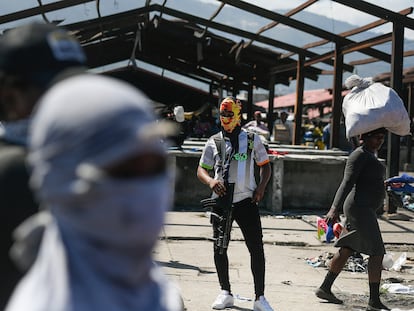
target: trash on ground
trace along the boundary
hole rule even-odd
[[[388,293],[399,294],[414,294],[414,286],[408,285],[404,285],[400,283],[386,283],[381,286],[381,290],[382,290]]]
[[[240,296],[241,295],[237,294],[233,297],[236,299],[240,301],[252,301],[252,298]]]
[[[355,253],[349,257],[343,269],[343,270],[353,272],[366,272],[368,264],[368,257],[364,258],[361,254]],[[314,267],[325,267],[329,268],[332,259],[334,254],[329,252],[325,252],[325,253],[319,256],[311,258],[307,258],[305,259],[308,264]]]
[[[305,259],[308,264],[314,267],[327,267],[326,262],[332,259],[334,255],[334,254],[329,252],[325,252],[325,253],[316,257],[311,258],[307,258]]]
[[[395,271],[400,271],[402,267],[405,263],[407,259],[407,253],[405,252],[403,252],[394,262],[390,270]]]

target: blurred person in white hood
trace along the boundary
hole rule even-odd
[[[168,280],[153,260],[152,253],[163,225],[165,213],[172,204],[173,191],[170,186],[171,178],[167,165],[167,153],[161,136],[173,132],[169,125],[157,122],[149,101],[142,93],[126,83],[103,76],[83,74],[55,84],[40,101],[30,129],[29,162],[32,168],[31,183],[47,216],[43,216],[44,234],[35,262],[16,288],[7,306],[6,311],[28,310],[35,311],[115,311],[130,310],[173,311],[184,310],[178,288]]]

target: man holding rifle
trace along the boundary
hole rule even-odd
[[[211,200],[205,200],[204,205],[212,206],[211,221],[213,227],[214,247],[214,260],[221,288],[221,291],[211,307],[219,310],[233,306],[234,302],[231,290],[229,276],[229,265],[227,251],[232,222],[236,221],[240,228],[251,257],[251,269],[253,274],[255,295],[254,311],[274,311],[264,297],[265,273],[265,261],[262,236],[262,229],[258,205],[263,198],[266,186],[270,178],[271,170],[268,156],[265,148],[260,139],[257,135],[248,133],[241,129],[241,102],[233,97],[227,97],[220,104],[220,119],[222,131],[210,137],[204,148],[197,171],[197,175],[200,181],[209,186],[213,192]],[[257,186],[255,178],[255,165],[259,166],[260,178]],[[214,179],[208,173],[214,169]]]

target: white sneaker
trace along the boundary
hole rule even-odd
[[[260,296],[259,299],[254,302],[253,310],[256,311],[274,311],[273,309],[268,302],[264,296]]]
[[[234,299],[232,295],[227,291],[226,290],[222,290],[220,294],[217,297],[212,306],[213,309],[220,310],[224,309],[228,307],[232,307],[234,304]]]

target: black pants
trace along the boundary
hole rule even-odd
[[[250,254],[250,261],[254,282],[254,287],[256,296],[264,295],[265,264],[262,229],[258,206],[251,203],[251,199],[249,198],[234,204],[233,217],[241,229],[246,245]],[[229,276],[229,263],[227,253],[227,249],[221,254],[219,253],[219,249],[214,242],[214,260],[221,289],[231,291]],[[217,228],[218,223],[213,221],[213,234],[215,239],[217,238],[219,233]]]

